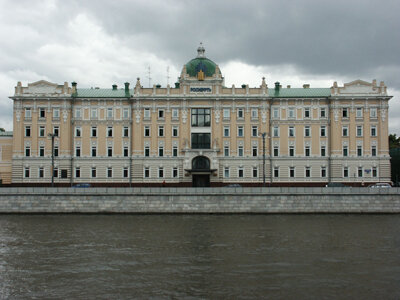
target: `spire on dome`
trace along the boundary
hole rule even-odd
[[[200,42],[200,45],[197,50],[198,54],[197,57],[200,58],[205,58],[205,48],[203,46],[202,42]]]

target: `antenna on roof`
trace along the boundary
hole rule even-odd
[[[166,70],[167,72],[167,85],[169,85],[169,77],[170,79],[169,72],[169,67],[168,65]]]
[[[151,75],[151,69],[149,65],[148,70],[148,74],[149,88],[151,88],[151,78],[152,80]]]

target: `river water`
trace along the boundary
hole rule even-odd
[[[0,215],[0,299],[7,299],[160,299],[396,299],[400,299],[400,215]]]

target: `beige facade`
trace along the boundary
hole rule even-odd
[[[12,132],[0,132],[0,184],[3,184],[7,185],[11,184],[12,158],[12,143],[13,141]]]
[[[186,64],[175,86],[143,88],[139,78],[132,89],[127,82],[124,88],[98,89],[79,89],[76,83],[59,85],[43,81],[32,83],[25,87],[18,83],[14,97],[14,128],[12,166],[12,183],[17,184],[47,184],[51,183],[52,149],[50,134],[54,134],[54,153],[55,183],[67,185],[82,183],[105,185],[152,185],[201,186],[237,183],[244,185],[264,185],[271,185],[324,185],[330,182],[341,182],[359,185],[375,182],[390,182],[390,159],[388,149],[388,96],[383,81],[378,86],[375,80],[370,83],[359,80],[338,87],[335,82],[331,88],[310,88],[308,84],[301,88],[282,88],[278,82],[272,88],[268,88],[264,78],[258,88],[226,86],[218,66],[204,56],[204,48],[199,47],[197,57]]]

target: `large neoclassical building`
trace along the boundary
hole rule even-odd
[[[200,46],[196,57],[185,64],[175,86],[143,88],[139,78],[133,86],[127,82],[122,88],[115,85],[109,88],[79,88],[77,83],[59,85],[41,80],[23,87],[19,81],[12,99],[14,103],[12,153],[9,174],[3,170],[4,183],[16,185],[42,185],[51,183],[53,171],[55,185],[74,185],[80,183],[106,186],[147,186],[151,185],[196,186],[218,186],[236,183],[246,186],[295,185],[316,186],[334,182],[356,185],[390,181],[390,160],[388,147],[388,96],[385,84],[358,80],[339,86],[335,83],[329,88],[313,88],[306,84],[302,88],[282,87],[278,81],[270,88],[262,77],[260,87],[238,86],[226,87],[219,66],[206,57],[204,48]]]

